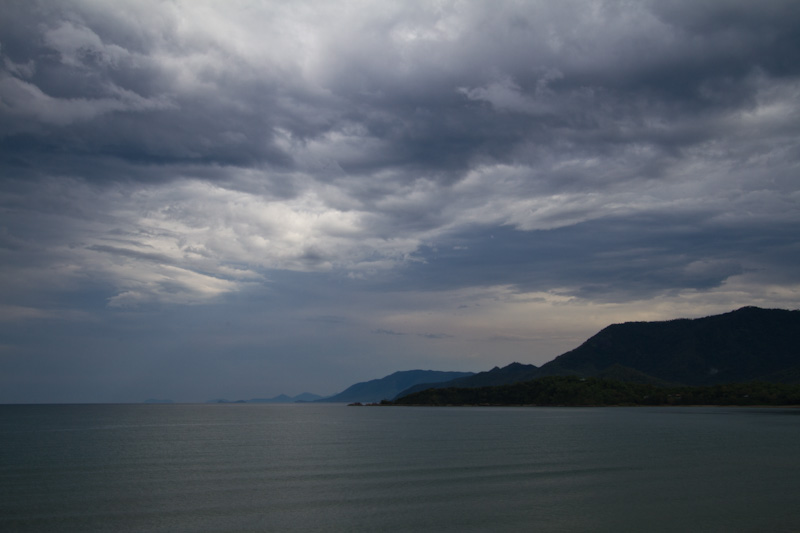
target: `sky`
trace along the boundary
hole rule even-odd
[[[707,316],[747,306],[800,308],[800,10],[796,1],[416,1],[2,0],[0,23],[0,403],[137,402],[153,397],[190,401],[262,398],[303,393],[334,394],[352,384],[409,369],[482,371],[514,362],[544,364],[614,322]]]

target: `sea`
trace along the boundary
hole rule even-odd
[[[191,404],[143,405],[0,405],[0,532],[284,532],[288,531],[375,532],[519,531],[534,532],[800,532],[800,409],[784,408],[661,407],[657,408],[415,407],[350,407],[339,404]]]

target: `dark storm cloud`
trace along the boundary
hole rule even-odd
[[[381,165],[406,163],[417,172],[461,171],[478,161],[537,163],[535,147],[555,148],[569,156],[613,156],[620,147],[631,143],[649,145],[666,153],[713,138],[721,132],[714,119],[729,112],[752,107],[759,77],[795,77],[798,69],[786,67],[797,54],[796,25],[783,20],[765,35],[761,17],[750,23],[746,8],[735,18],[722,3],[718,4],[728,23],[702,34],[690,17],[652,15],[641,5],[602,3],[595,19],[578,16],[577,21],[547,20],[560,44],[548,43],[543,36],[545,27],[535,19],[559,8],[531,3],[513,18],[502,8],[494,15],[487,6],[475,7],[486,30],[461,34],[455,43],[441,47],[442,65],[432,65],[425,48],[410,45],[408,69],[395,68],[398,52],[386,39],[371,38],[376,55],[387,54],[386,69],[370,64],[370,71],[353,73],[364,66],[350,42],[339,57],[341,67],[330,81],[342,99],[351,103],[353,93],[359,94],[356,122],[364,124],[370,136],[391,144],[379,157],[349,161],[349,171],[367,171]],[[780,13],[796,22],[797,13],[787,8]],[[713,8],[706,7],[702,17],[714,20]],[[624,24],[636,21],[641,29]],[[578,30],[567,31],[573,22]]]
[[[292,111],[277,104],[282,97],[287,103],[302,97],[302,88],[296,94],[282,95],[275,79],[266,79],[248,75],[247,67],[209,42],[182,43],[176,33],[179,22],[175,14],[163,9],[149,16],[138,11],[129,21],[80,2],[59,4],[31,2],[11,2],[13,17],[4,17],[0,43],[4,61],[2,87],[5,121],[1,147],[7,176],[29,171],[102,180],[169,178],[170,173],[157,171],[165,165],[236,165],[271,164],[279,167],[291,164],[290,157],[274,144],[275,131]],[[201,58],[198,66],[210,72],[192,72],[189,80],[180,80],[181,61]],[[135,168],[146,164],[146,173]],[[160,15],[166,18],[151,26]],[[275,72],[276,79],[285,73]]]
[[[278,27],[303,21],[307,26],[261,44],[241,27],[241,43],[230,39],[201,8],[192,14],[197,27],[185,26],[181,5],[123,5],[119,11],[77,1],[58,4],[13,1],[0,27],[4,127],[0,135],[0,154],[4,179],[67,176],[104,183],[161,183],[190,177],[281,198],[299,197],[314,182],[330,183],[346,201],[325,197],[322,202],[343,210],[359,209],[361,218],[380,238],[420,234],[462,224],[455,206],[469,209],[487,198],[543,198],[558,194],[603,193],[613,187],[636,187],[653,179],[675,184],[686,161],[732,164],[765,154],[773,137],[775,158],[797,158],[797,150],[777,153],[782,141],[797,136],[798,123],[759,124],[765,136],[731,130],[736,118],[765,106],[785,104],[797,85],[800,17],[791,2],[694,4],[685,2],[499,3],[397,5],[343,16],[336,10],[321,10],[325,24],[297,8],[246,12],[238,3],[227,15],[260,17]],[[332,263],[331,254],[315,245],[303,245],[296,261],[312,270]],[[480,168],[489,169],[482,187],[454,193],[452,188]],[[491,188],[493,166],[516,166],[518,175]],[[553,213],[553,227],[595,216],[589,210],[582,214]],[[476,222],[507,223],[529,230],[541,223],[497,219]],[[301,29],[314,28],[309,45]],[[294,172],[311,180],[300,186]],[[245,180],[240,169],[256,172]]]
[[[412,263],[397,282],[399,286],[429,289],[446,289],[507,284],[522,292],[555,291],[561,294],[599,301],[619,301],[651,297],[681,289],[706,290],[720,286],[733,276],[768,269],[784,283],[800,284],[800,275],[779,267],[800,259],[795,237],[798,225],[766,221],[762,224],[721,227],[710,222],[701,214],[676,216],[666,214],[596,220],[554,230],[525,232],[509,228],[473,229],[468,233],[454,236],[447,245],[419,250],[420,262]]]
[[[454,14],[454,5],[440,14],[430,8],[357,22],[349,39],[320,27],[327,63],[315,76],[328,90],[320,92],[294,68],[274,64],[260,70],[249,59],[233,56],[215,37],[179,42],[177,16],[168,10],[128,20],[77,3],[51,4],[12,2],[2,30],[7,113],[2,155],[11,168],[32,166],[37,159],[49,170],[91,177],[94,159],[101,163],[97,179],[169,177],[152,166],[203,164],[289,168],[299,163],[289,149],[277,142],[282,130],[298,143],[357,129],[357,138],[374,144],[367,149],[340,155],[338,163],[346,173],[365,174],[395,168],[398,180],[420,175],[448,183],[479,162],[493,161],[536,165],[539,151],[552,148],[572,157],[613,156],[627,144],[646,144],[665,154],[712,138],[720,132],[713,119],[721,114],[753,106],[758,78],[793,78],[798,72],[797,14],[790,3],[767,3],[766,7],[719,2],[698,7],[675,2],[632,5],[614,2],[596,3],[576,14],[574,4],[469,5],[461,15],[462,31],[438,44],[419,37],[402,40],[410,20],[423,28]],[[199,61],[189,81],[182,79],[181,62]],[[117,169],[102,168],[105,160],[119,161]],[[137,172],[129,166],[149,165],[149,172]],[[26,109],[21,92],[36,109]]]

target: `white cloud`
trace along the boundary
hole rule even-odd
[[[107,300],[110,307],[136,307],[142,304],[157,302],[171,304],[187,305],[204,303],[224,294],[237,290],[238,285],[234,282],[199,273],[188,269],[165,265],[150,265],[132,261],[124,264],[109,265],[103,273],[112,277],[122,291]]]

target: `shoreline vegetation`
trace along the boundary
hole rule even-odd
[[[687,386],[665,387],[597,378],[585,378],[573,376],[552,376],[507,385],[470,388],[434,388],[410,394],[392,401],[384,400],[378,403],[362,404],[358,402],[349,405],[396,406],[566,406],[572,407],[607,406],[792,406],[800,405],[800,385],[762,382],[731,383],[708,386]]]

